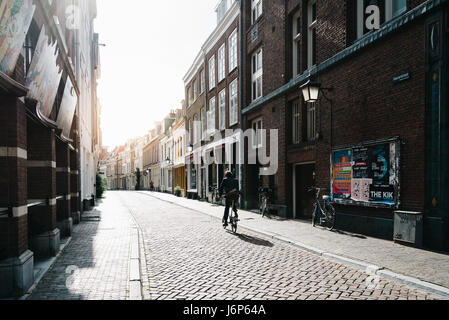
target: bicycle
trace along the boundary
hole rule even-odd
[[[308,191],[316,191],[316,200],[313,211],[312,222],[313,227],[316,227],[318,218],[319,220],[319,226],[323,227],[330,231],[334,229],[335,225],[335,221],[336,213],[335,209],[332,205],[330,196],[323,195],[322,198],[324,205],[321,205],[320,198],[321,192],[325,189],[317,188],[312,188]]]
[[[219,204],[219,194],[218,196],[219,192],[218,187],[213,187],[212,190],[212,204]]]
[[[259,196],[259,201],[260,205],[259,208],[261,216],[263,217],[268,213],[268,209],[269,195],[271,191],[269,188],[260,188],[259,191],[260,195]]]
[[[238,226],[238,221],[241,221],[237,218],[235,210],[234,209],[236,206],[236,201],[238,201],[238,198],[233,200],[231,205],[230,210],[231,211],[229,217],[231,229],[234,234],[238,233],[237,232]],[[224,229],[227,229],[227,225],[226,226],[225,224]],[[220,199],[222,199],[221,197]]]

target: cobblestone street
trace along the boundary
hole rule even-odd
[[[368,274],[312,254],[279,241],[275,241],[241,229],[238,236],[223,230],[218,219],[156,199],[148,195],[136,193],[109,193],[110,198],[118,197],[133,213],[142,229],[145,240],[145,249],[150,287],[146,294],[147,298],[159,300],[187,299],[192,300],[203,299],[224,300],[247,299],[277,300],[296,299],[306,300],[325,299],[429,299],[433,297],[405,286],[381,279],[374,288],[367,288]]]
[[[288,244],[261,236],[243,229],[236,235],[224,230],[216,218],[160,200],[145,194],[133,192],[109,192],[105,200],[75,228],[72,242],[61,255],[53,267],[44,277],[30,297],[35,300],[124,300],[130,298],[128,281],[131,235],[134,218],[139,225],[143,236],[141,240],[142,286],[143,298],[147,300],[256,300],[379,299],[383,300],[396,299],[432,299],[436,297],[399,284],[378,278],[370,278],[369,274],[315,255]],[[101,221],[96,221],[97,216],[101,216]]]

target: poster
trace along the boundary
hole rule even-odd
[[[370,201],[370,188],[372,184],[373,179],[352,179],[351,186],[351,199],[355,201],[368,202]]]
[[[351,197],[351,191],[352,169],[351,163],[352,159],[352,149],[347,149],[334,152],[333,159],[333,194],[335,198],[341,198],[345,199]]]
[[[70,132],[72,125],[73,119],[75,112],[76,106],[78,99],[75,89],[71,81],[70,77],[67,77],[67,79],[59,111],[57,118],[57,124],[60,129],[62,129],[62,133],[66,138],[70,138]]]
[[[384,145],[379,145],[372,148],[371,153],[371,168],[373,176],[373,183],[377,185],[389,185],[390,181],[389,167],[390,167],[390,144],[382,144]]]
[[[49,39],[45,31],[45,26],[43,26],[40,34],[31,64],[27,76],[26,85],[29,89],[28,97],[38,100],[38,107],[40,111],[45,117],[49,118],[52,111],[54,102],[57,92],[62,74],[59,66],[57,62],[58,54],[57,43],[49,44]]]
[[[0,71],[10,76],[13,72],[17,63],[17,60],[21,52],[30,25],[34,14],[35,8],[31,0],[0,0]]]
[[[367,204],[382,204],[393,206],[398,202],[397,186],[399,182],[399,169],[396,165],[399,153],[396,147],[396,142],[390,142],[373,145],[359,146],[348,149],[334,151],[332,155],[332,173],[333,177],[332,186],[332,191],[333,199],[339,202],[343,203],[347,202],[352,203],[356,202]]]

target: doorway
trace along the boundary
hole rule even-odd
[[[315,186],[315,163],[309,163],[305,164],[299,164],[294,166],[293,183],[294,188],[293,192],[294,212],[294,219],[311,219],[313,211],[313,206],[315,199],[315,193],[307,191],[313,186]]]

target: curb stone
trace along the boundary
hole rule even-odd
[[[437,296],[445,300],[449,300],[449,288],[447,288],[412,277],[396,273],[392,271],[382,267],[370,264],[365,262],[326,252],[318,249],[289,239],[279,235],[250,227],[242,226],[240,227],[242,228],[294,246],[316,255],[338,262],[344,265],[352,267],[368,273],[373,273],[386,279],[394,281],[398,283],[406,285],[416,289],[425,291],[429,293]],[[193,211],[211,216],[220,220],[222,219],[210,213],[196,209],[171,201],[163,199],[148,193],[138,192],[140,193],[174,205],[176,205]]]

